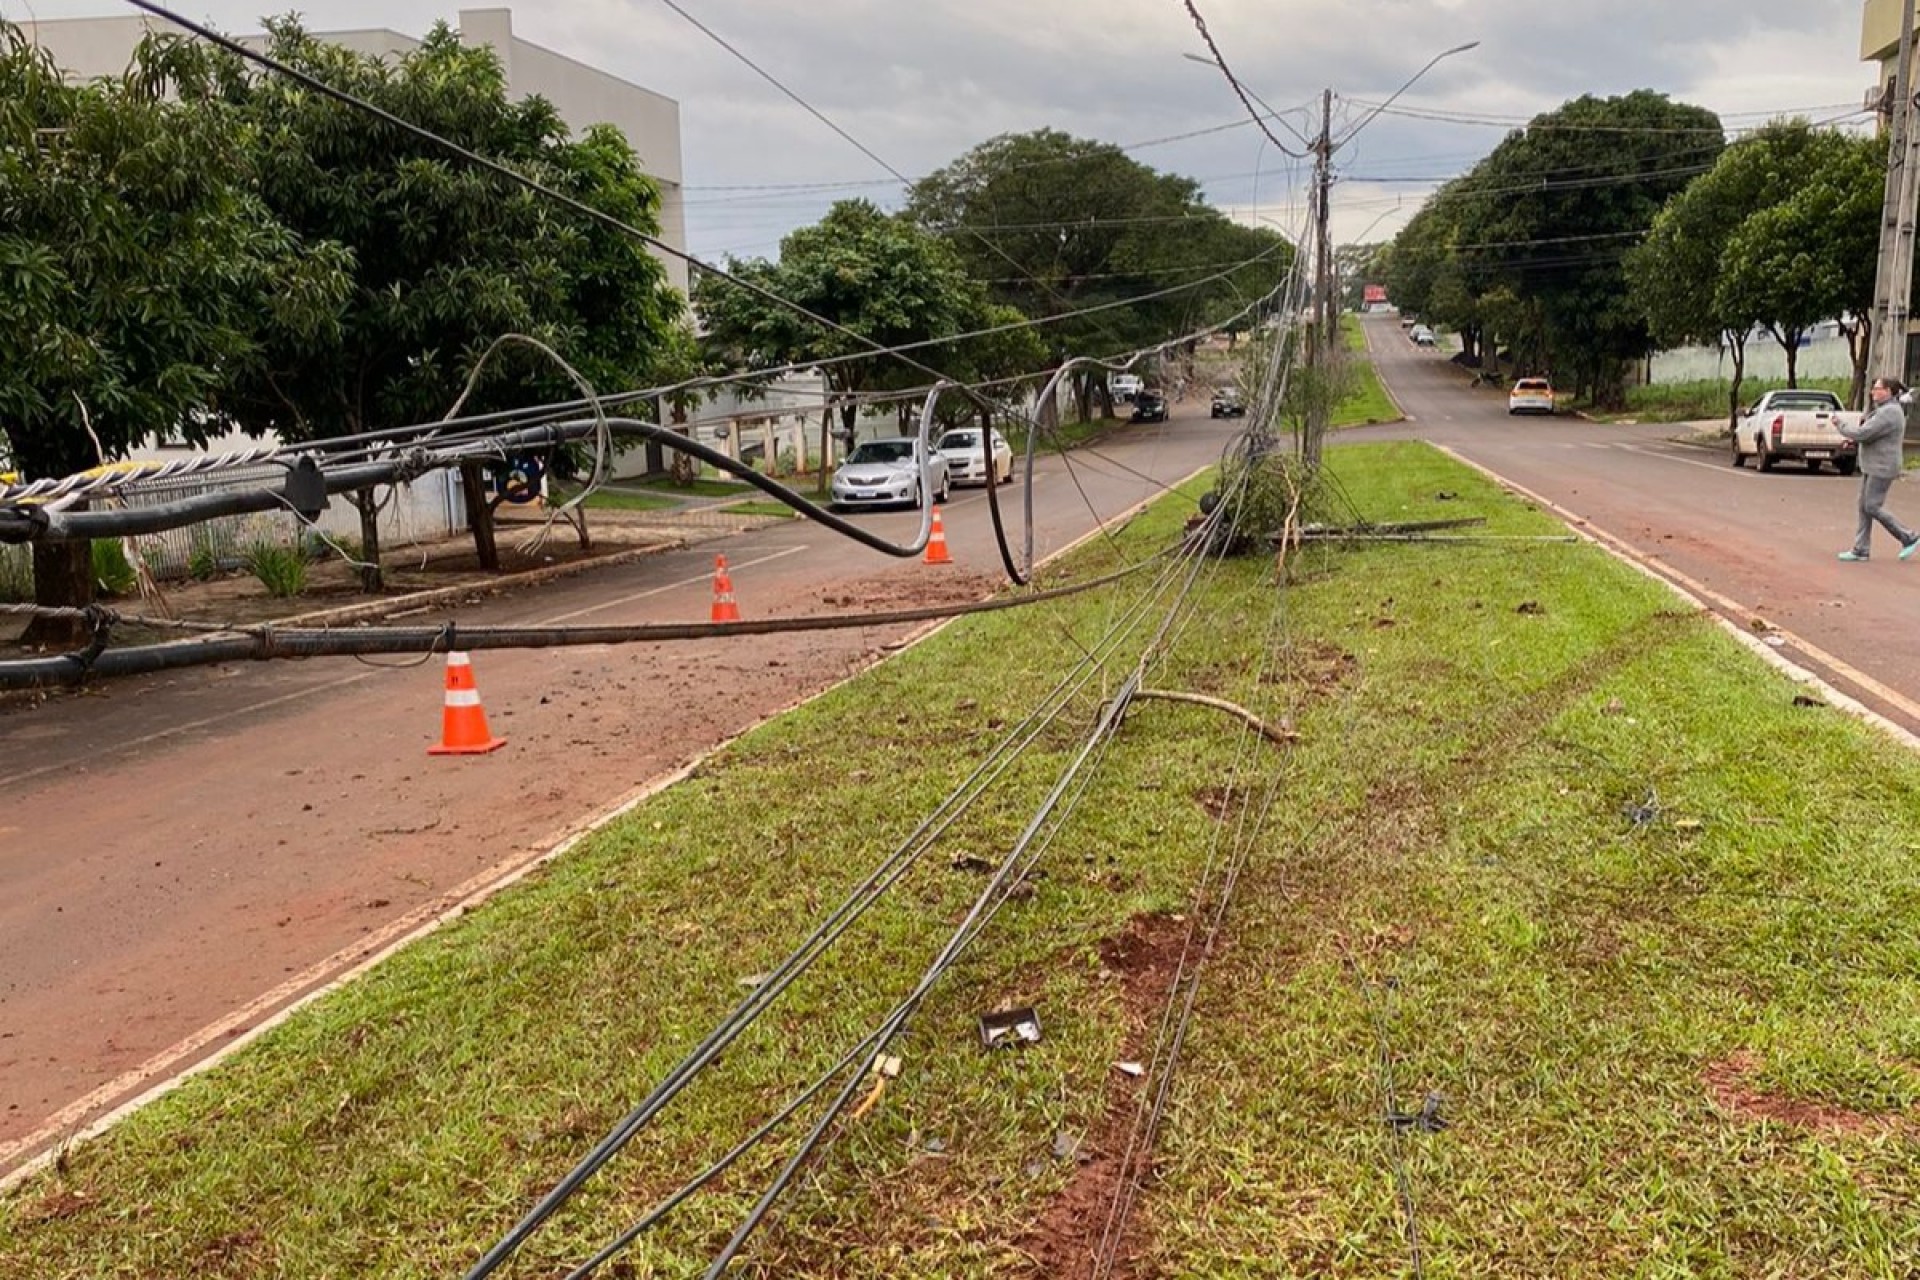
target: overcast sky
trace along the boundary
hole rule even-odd
[[[1336,137],[1440,51],[1477,39],[1479,48],[1442,61],[1397,103],[1417,113],[1493,118],[1472,125],[1401,114],[1381,115],[1338,152],[1334,231],[1337,240],[1387,239],[1439,180],[1471,168],[1515,122],[1584,93],[1608,95],[1647,87],[1716,110],[1735,128],[1789,110],[1828,120],[1856,110],[1875,74],[1858,60],[1861,6],[1853,0],[1194,0],[1237,76],[1304,134],[1314,131],[1322,88],[1334,89]],[[678,0],[687,9],[901,172],[918,177],[995,134],[1051,127],[1124,146],[1246,120],[1220,72],[1181,58],[1205,49],[1182,0]],[[832,199],[861,194],[892,207],[901,193],[886,173],[658,0],[551,0],[514,9],[515,33],[680,101],[691,248],[700,255],[775,256],[782,233],[817,219]],[[1301,220],[1305,164],[1278,153],[1250,124],[1132,151],[1141,162],[1200,180],[1210,201],[1246,219],[1269,218],[1292,234]],[[416,36],[458,10],[416,0],[309,0],[299,8],[311,29],[387,26]],[[0,0],[4,17],[49,19],[135,12],[110,0]],[[232,32],[258,30],[261,0],[191,0],[180,12]],[[741,190],[751,185],[832,183],[834,190]]]

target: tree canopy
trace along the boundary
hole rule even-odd
[[[1136,162],[1118,147],[1047,129],[990,139],[914,185],[907,210],[912,220],[947,239],[971,275],[987,284],[993,298],[1036,320],[1133,299],[1132,304],[1044,327],[1045,340],[1055,360],[1071,354],[1116,353],[1217,323],[1278,286],[1292,266],[1292,247],[1276,233],[1235,223],[1201,200],[1198,183]]]

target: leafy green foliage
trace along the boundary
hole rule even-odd
[[[990,139],[914,186],[908,216],[946,237],[974,277],[990,282],[993,299],[1035,319],[1172,289],[1168,296],[1048,326],[1043,338],[1054,360],[1077,353],[1126,351],[1219,321],[1276,287],[1292,266],[1292,249],[1278,234],[1233,223],[1201,199],[1198,183],[1156,171],[1112,146],[1045,129]]]
[[[92,575],[99,593],[109,597],[125,597],[137,590],[138,576],[119,541],[97,540],[89,544]]]
[[[308,582],[309,559],[305,548],[285,540],[261,539],[250,544],[244,551],[243,562],[246,570],[258,580],[272,597],[291,598],[304,593]]]
[[[1447,185],[1398,238],[1386,261],[1389,278],[1401,304],[1461,332],[1469,357],[1479,357],[1483,334],[1497,351],[1504,345],[1522,371],[1559,373],[1562,381],[1605,402],[1619,397],[1623,366],[1647,351],[1650,339],[1645,312],[1631,301],[1621,257],[1632,240],[1646,231],[1665,202],[1713,162],[1725,145],[1721,125],[1714,113],[1644,90],[1613,98],[1581,97],[1537,118],[1510,136],[1468,174]]]
[[[950,246],[903,217],[884,214],[867,200],[837,202],[820,223],[792,232],[782,242],[779,262],[728,260],[729,273],[840,325],[870,342],[890,346],[932,342],[947,335],[1019,319],[990,307],[983,289],[968,277],[962,261]],[[703,273],[694,288],[712,357],[746,370],[839,358],[822,370],[833,394],[853,394],[925,385],[931,380],[925,372],[892,357],[862,356],[870,347],[847,334],[830,329],[720,277]],[[1037,362],[1038,352],[1026,330],[1015,330],[986,342],[936,344],[913,353],[917,362],[964,379],[1001,376]],[[843,406],[844,427],[852,429],[856,408]]]

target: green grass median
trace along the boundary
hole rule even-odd
[[[1208,707],[1139,702],[1035,874],[939,987],[896,1048],[903,1069],[782,1201],[739,1273],[783,1277],[1024,1277],[1108,1211],[1098,1192],[1137,1113],[1142,1085],[1115,1065],[1149,1058],[1177,942],[1211,906],[1194,894],[1209,857],[1245,838],[1250,856],[1203,983],[1128,1246],[1140,1275],[1369,1277],[1411,1273],[1405,1206],[1411,1202],[1426,1274],[1438,1277],[1903,1276],[1920,1272],[1920,983],[1920,764],[1873,728],[1814,705],[1701,614],[1590,545],[1435,450],[1409,443],[1332,447],[1327,457],[1351,503],[1376,522],[1486,517],[1465,540],[1308,547],[1279,587],[1267,556],[1206,570],[1150,684],[1235,702],[1298,736],[1280,747]],[[642,1095],[1029,711],[1143,588],[1137,578],[1084,596],[964,621],[741,740],[532,878],[316,1004],[0,1200],[0,1277],[458,1276]],[[500,1274],[560,1275],[762,1120],[884,1015],[952,929],[1126,673],[1100,677],[842,943]],[[779,1148],[752,1155],[637,1244],[611,1276],[697,1275],[780,1163]],[[1193,506],[1189,492],[1078,552],[1061,572],[1087,578],[1168,546]],[[1044,1038],[1021,1050],[982,1050],[976,1015],[1015,1004],[1037,1009]]]

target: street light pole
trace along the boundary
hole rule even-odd
[[[1319,467],[1330,410],[1330,372],[1337,362],[1337,332],[1338,308],[1334,298],[1330,228],[1331,159],[1334,152],[1347,143],[1442,60],[1478,48],[1479,41],[1471,41],[1438,53],[1336,141],[1331,132],[1332,89],[1323,92],[1322,130],[1311,146],[1315,157],[1315,210],[1316,240],[1314,300],[1305,353],[1308,382],[1305,438],[1302,443],[1302,455],[1309,469]]]

